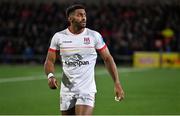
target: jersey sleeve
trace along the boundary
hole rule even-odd
[[[106,48],[107,47],[100,33],[97,32],[95,36],[96,37],[96,41],[95,48],[99,51],[100,51]]]
[[[54,51],[59,51],[60,50],[58,44],[58,34],[57,33],[53,35],[55,36],[53,36],[50,44],[49,51],[56,52]]]

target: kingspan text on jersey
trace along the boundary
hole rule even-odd
[[[82,61],[79,60],[75,61],[65,61],[65,64],[69,66],[75,66],[73,67],[79,66],[79,67],[83,65],[89,65],[89,61]]]

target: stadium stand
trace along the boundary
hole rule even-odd
[[[158,51],[162,49],[167,52],[180,52],[180,4],[137,4],[123,5],[119,3],[114,4],[112,3],[102,3],[101,5],[95,4],[86,4],[88,17],[88,23],[87,27],[98,31],[102,34],[104,39],[108,46],[112,54],[117,61],[124,59],[131,59],[132,54],[136,51]],[[61,4],[57,2],[48,3],[46,2],[37,4],[32,2],[30,3],[25,3],[4,1],[0,3],[0,63],[25,62],[33,61],[42,63],[43,61],[49,45],[50,40],[54,33],[63,29],[66,28],[67,24],[65,14],[65,9],[70,3],[65,3]]]

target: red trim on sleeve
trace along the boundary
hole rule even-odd
[[[96,50],[100,51],[104,50],[107,46],[106,44],[101,48]]]
[[[48,51],[55,52],[60,51],[55,49],[50,48],[49,47]]]

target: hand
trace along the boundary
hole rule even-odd
[[[114,89],[115,95],[115,99],[116,101],[120,101],[124,99],[124,92],[120,84],[121,83],[115,83]]]
[[[58,84],[56,78],[54,77],[50,77],[48,80],[48,84],[51,89],[57,89],[58,88]]]

